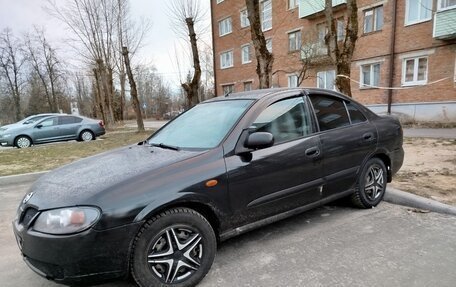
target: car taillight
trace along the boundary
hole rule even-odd
[[[104,128],[104,126],[105,126],[103,121],[102,120],[100,121],[99,122],[100,127]]]

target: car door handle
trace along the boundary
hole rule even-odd
[[[317,147],[312,147],[310,148],[309,148],[305,150],[305,154],[307,157],[314,158],[320,155],[320,149]]]
[[[368,133],[363,134],[363,140],[369,142],[374,140],[374,134],[372,132],[368,132]]]

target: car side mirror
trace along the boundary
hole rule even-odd
[[[39,129],[43,127],[43,125],[41,124],[39,124],[35,127]]]
[[[274,143],[274,137],[271,133],[265,132],[255,132],[251,134],[250,134],[247,139],[244,146],[250,149],[261,149],[269,147],[273,145]]]

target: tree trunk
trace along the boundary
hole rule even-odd
[[[191,45],[193,62],[194,72],[192,80],[189,82],[181,84],[183,88],[186,93],[187,99],[187,105],[189,109],[199,103],[199,90],[201,75],[201,69],[197,44],[197,39],[194,27],[194,22],[193,18],[186,18],[185,20],[189,34],[190,44]]]
[[[137,124],[138,130],[138,132],[142,132],[145,131],[142,116],[140,105],[138,97],[136,84],[133,75],[130,64],[130,60],[128,55],[128,51],[127,47],[122,47],[122,54],[124,58],[125,65],[128,78],[130,86],[130,92],[132,99],[133,107],[135,111],[136,115]]]
[[[93,69],[93,71],[95,79],[95,99],[97,110],[101,116],[104,123],[106,123],[106,119],[105,108],[103,99],[102,94],[102,90],[101,86],[100,81],[99,69]]]
[[[262,29],[260,15],[260,5],[259,1],[253,0],[246,0],[246,4],[248,13],[248,18],[250,22],[250,26],[251,36],[253,44],[255,50],[255,54],[257,62],[256,72],[259,78],[259,89],[271,88],[271,80],[273,63],[274,59],[272,53],[269,52],[266,46],[266,41]]]
[[[351,64],[356,42],[358,37],[358,27],[357,4],[356,0],[347,0],[347,18],[345,32],[345,39],[337,39],[337,19],[335,19],[333,13],[332,0],[325,0],[325,11],[326,23],[329,31],[325,37],[325,42],[328,48],[328,54],[332,61],[336,69],[336,79],[335,83],[338,90],[348,96],[352,97],[351,88],[350,76],[351,72]]]

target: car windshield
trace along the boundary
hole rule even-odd
[[[23,123],[24,124],[30,124],[35,122],[45,117],[47,117],[46,115],[44,116],[33,116],[26,119],[25,120]]]
[[[171,122],[149,139],[149,145],[165,146],[177,148],[190,148],[207,149],[216,147],[223,139],[239,118],[250,105],[253,100],[230,100],[224,101],[205,103],[196,106]]]

